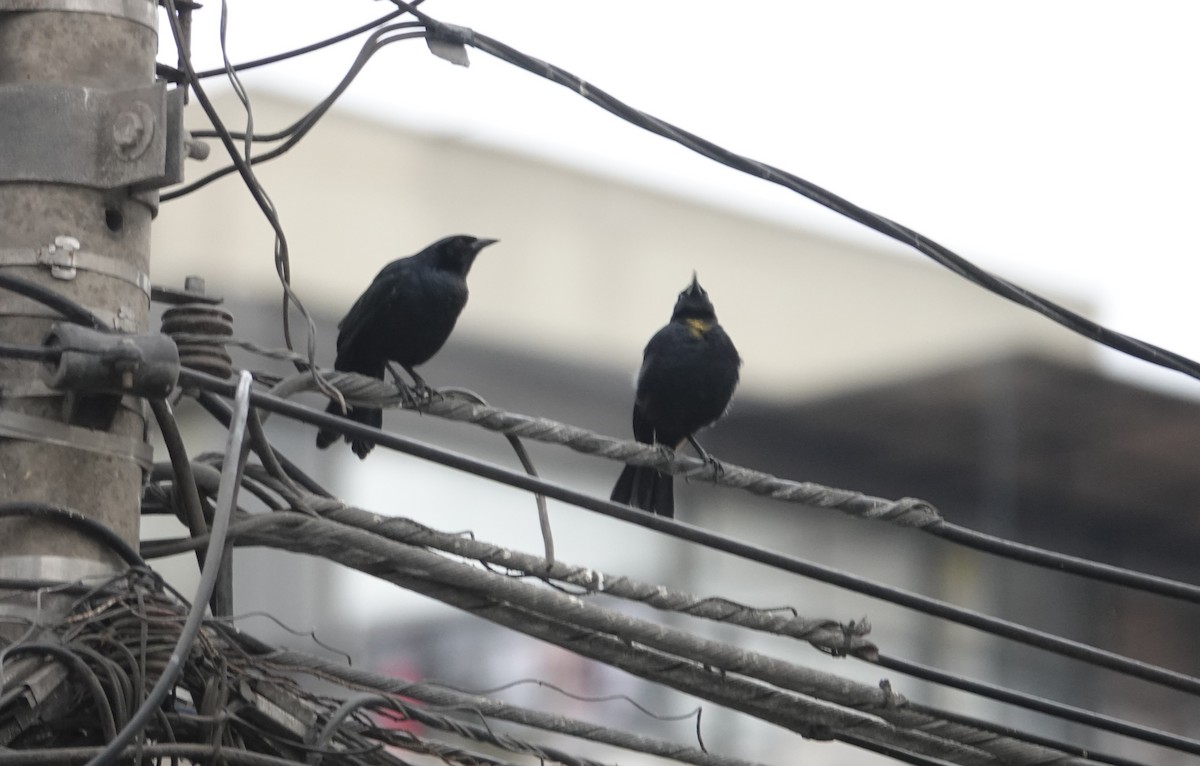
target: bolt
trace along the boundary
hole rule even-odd
[[[111,132],[117,155],[126,160],[135,160],[143,154],[151,143],[155,129],[155,115],[148,105],[140,101],[133,103],[116,115],[113,122]]]
[[[114,140],[120,149],[128,151],[136,147],[140,140],[144,131],[144,126],[138,114],[134,112],[126,111],[117,115],[112,131]]]
[[[184,146],[186,156],[194,160],[203,160],[207,158],[210,152],[210,147],[206,142],[193,138],[190,133],[185,131],[184,136]]]
[[[206,288],[205,280],[202,276],[190,275],[185,278],[185,283],[184,290],[189,293],[200,295],[204,295]]]

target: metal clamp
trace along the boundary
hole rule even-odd
[[[0,153],[0,182],[34,182],[70,184],[105,190],[131,187],[139,191],[159,188],[181,181],[184,147],[182,122],[183,92],[177,89],[168,92],[164,82],[117,90],[65,85],[0,83],[0,135],[5,137],[5,151]]]
[[[81,246],[79,240],[73,237],[60,235],[55,238],[54,243],[45,248],[44,252],[45,256],[44,261],[50,268],[52,277],[64,280],[73,280],[77,274],[76,255],[79,251]],[[39,251],[38,255],[41,256],[43,251]]]
[[[135,286],[150,299],[151,287],[150,276],[126,262],[112,257],[82,250],[80,241],[74,237],[59,234],[52,244],[36,248],[0,249],[0,266],[41,266],[48,267],[53,278],[67,281],[75,279],[78,269],[114,278]]]
[[[180,363],[179,353],[173,339],[161,334],[118,334],[98,331],[68,323],[55,324],[43,343],[46,347],[62,350],[57,364],[46,366],[48,382],[56,389],[88,393],[115,392],[154,398],[164,398],[172,391],[178,378]],[[113,404],[119,404],[119,396]]]

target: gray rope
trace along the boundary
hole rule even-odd
[[[843,624],[831,619],[779,614],[782,610],[757,609],[720,598],[704,598],[690,593],[559,561],[549,562],[543,558],[462,536],[437,531],[406,518],[380,515],[347,505],[338,500],[305,494],[302,505],[328,519],[371,532],[387,539],[412,545],[431,548],[524,574],[582,588],[589,594],[598,593],[646,604],[658,610],[680,613],[806,641],[822,652],[837,656],[848,654],[870,660],[878,655],[878,647],[863,637],[871,630],[866,620]]]
[[[701,460],[681,455],[669,449],[611,437],[549,419],[518,414],[448,396],[420,403],[420,412],[455,421],[471,423],[492,431],[567,447],[581,453],[641,466],[649,466],[666,473],[746,491],[781,501],[834,510],[865,519],[888,521],[903,526],[921,528],[942,522],[942,518],[932,503],[914,498],[904,498],[894,501],[809,482],[798,482],[779,478],[760,471],[725,463],[718,469]],[[394,384],[354,373],[327,371],[323,379],[340,391],[348,402],[359,405],[383,407],[407,406],[409,397],[404,396]],[[307,373],[287,377],[271,389],[274,396],[287,397],[315,388]]]
[[[1089,761],[909,709],[905,700],[886,689],[871,687],[597,607],[580,599],[445,559],[359,529],[295,513],[283,512],[261,516],[237,526],[237,543],[263,545],[327,558],[469,611],[490,620],[633,673],[785,727],[812,738],[831,738],[840,733],[971,766],[997,763],[1001,753],[1008,764],[1081,764]]]

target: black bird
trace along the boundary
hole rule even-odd
[[[633,435],[640,442],[677,448],[687,439],[705,460],[711,460],[693,437],[697,431],[712,424],[725,413],[738,382],[741,360],[731,340],[717,321],[712,303],[694,275],[691,285],[679,294],[669,323],[656,333],[645,348],[643,362],[638,374],[633,415]],[[611,499],[668,517],[674,516],[673,478],[648,467],[626,465],[612,492]]]
[[[416,254],[387,264],[358,299],[339,325],[335,369],[383,378],[387,362],[396,362],[411,376],[420,394],[428,394],[428,387],[414,369],[434,356],[448,338],[468,298],[466,277],[478,253],[498,240],[456,235],[437,241]],[[346,415],[351,419],[378,428],[382,426],[382,411],[377,408],[350,407]],[[325,448],[337,440],[339,433],[321,428],[315,441],[319,448]],[[364,459],[374,444],[347,436],[355,454]],[[330,401],[326,412],[340,415],[342,411],[338,401]]]

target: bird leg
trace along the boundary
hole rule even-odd
[[[435,397],[441,398],[440,392],[430,387],[412,367],[389,361],[386,366],[394,381],[398,387],[405,407],[415,409],[419,409],[421,405],[430,403]],[[414,380],[411,385],[404,381],[396,367],[400,367]]]
[[[722,463],[704,450],[693,435],[688,435],[687,440],[702,460],[705,463],[710,467],[713,473],[713,479],[714,481],[724,473],[724,467]]]
[[[427,385],[421,376],[417,374],[413,368],[405,366],[404,368],[413,379],[415,385],[417,398],[423,403],[429,403],[435,398],[442,398],[441,393],[435,389]]]
[[[396,363],[390,361],[386,363],[386,368],[398,390],[402,405],[406,408],[413,409],[417,407],[419,402],[416,390],[413,386],[403,379],[397,367]]]

